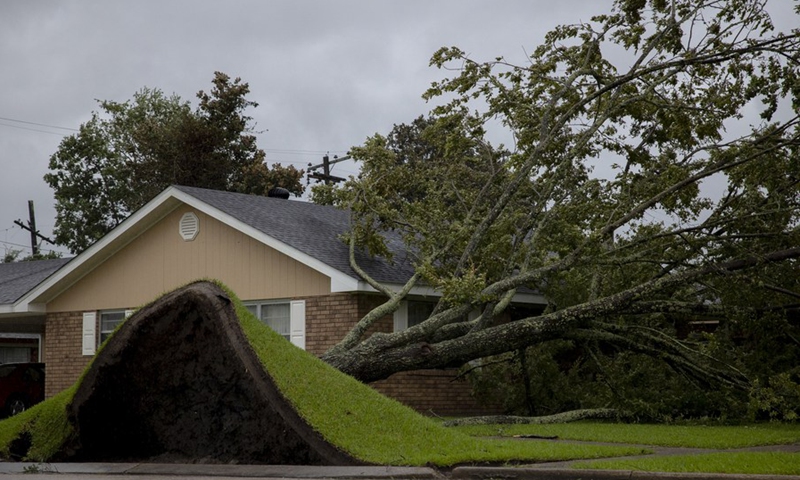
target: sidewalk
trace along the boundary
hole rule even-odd
[[[0,480],[8,479],[33,480],[42,479],[53,480],[56,474],[58,480],[86,479],[97,480],[118,480],[122,477],[135,477],[131,480],[167,480],[198,479],[219,480],[247,478],[252,479],[334,479],[375,480],[404,479],[441,480],[449,477],[454,479],[587,480],[693,480],[707,479],[728,480],[800,480],[800,476],[701,474],[646,472],[627,470],[584,470],[571,467],[582,460],[571,461],[512,466],[461,466],[445,472],[426,467],[363,466],[353,467],[273,465],[170,464],[146,463],[46,463],[0,462]],[[646,446],[655,453],[634,457],[617,457],[630,459],[645,457],[705,453],[720,451],[776,451],[800,453],[800,445],[777,445],[729,450],[719,450],[688,448],[665,448]]]

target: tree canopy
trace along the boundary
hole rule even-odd
[[[210,92],[200,91],[197,95],[200,104],[194,109],[177,95],[168,96],[158,89],[143,88],[125,102],[99,101],[101,112],[93,112],[90,120],[82,125],[78,133],[65,138],[51,157],[45,180],[54,189],[56,204],[55,240],[75,252],[79,252],[104,235],[169,185],[176,184],[263,195],[272,187],[282,187],[297,195],[303,192],[302,171],[277,164],[267,167],[264,150],[257,148],[252,118],[246,115],[246,109],[257,107],[257,103],[247,99],[249,85],[216,71]]]
[[[322,358],[365,381],[383,378],[399,371],[460,365],[469,360],[514,351],[559,338],[598,343],[658,357],[689,378],[746,387],[753,378],[729,363],[714,362],[699,349],[677,339],[670,318],[708,315],[736,322],[797,309],[800,296],[800,155],[800,31],[775,32],[761,0],[617,0],[610,13],[552,30],[522,65],[500,58],[480,62],[454,46],[436,51],[430,64],[456,73],[427,90],[425,98],[443,103],[424,118],[395,128],[388,136],[375,135],[351,153],[361,164],[361,174],[334,190],[318,190],[319,197],[352,210],[351,246],[385,254],[384,232],[398,232],[415,259],[416,275],[399,289],[378,283],[351,262],[364,279],[385,296],[385,303],[362,318],[349,335]],[[428,320],[400,332],[367,336],[370,326],[390,312],[419,284],[433,286],[444,294]],[[508,321],[511,302],[522,291],[540,291],[549,303],[544,313]],[[488,139],[499,129],[509,145],[493,145]]]

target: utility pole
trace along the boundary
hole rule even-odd
[[[332,182],[342,182],[346,180],[345,178],[330,175],[330,167],[335,164],[343,161],[351,159],[350,155],[339,158],[338,156],[334,156],[334,160],[330,160],[327,154],[323,156],[323,161],[321,164],[315,165],[308,164],[308,178],[313,178],[317,180],[321,180],[328,184]],[[315,171],[320,168],[324,169],[323,170],[322,174]]]
[[[15,220],[14,223],[24,229],[29,231],[31,236],[31,243],[32,255],[36,256],[39,251],[37,241],[37,237],[51,244],[55,243],[48,238],[42,235],[37,231],[35,221],[34,204],[33,200],[28,200],[29,220],[27,225],[23,224],[20,220]]]

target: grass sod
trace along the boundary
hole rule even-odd
[[[530,425],[489,425],[450,427],[460,432],[475,436],[504,436],[525,435],[556,436],[560,439],[659,446],[722,449],[740,448],[756,446],[790,444],[800,442],[800,424],[759,424],[740,426],[668,425],[658,424],[630,424],[595,422],[588,421],[562,424]]]
[[[305,419],[327,440],[339,448],[368,463],[399,465],[434,465],[445,466],[463,463],[494,462],[529,462],[595,458],[646,453],[642,448],[554,444],[546,442],[477,439],[440,426],[438,422],[425,417],[327,365],[315,357],[296,348],[249,313],[235,296],[231,295],[245,334],[264,365],[273,377],[279,389]],[[51,461],[75,431],[67,419],[66,407],[71,401],[90,364],[75,385],[19,415],[0,422],[0,455],[9,460],[18,460],[11,457],[11,446],[14,441],[27,436],[31,445],[25,460],[42,462]]]
[[[335,369],[313,356],[298,349],[254,317],[239,301],[235,300],[236,310],[246,336],[265,367],[272,375],[279,389],[294,406],[300,415],[328,441],[350,454],[368,463],[395,465],[428,465],[446,466],[464,463],[493,462],[534,462],[603,457],[646,453],[641,448],[554,444],[550,442],[522,442],[511,440],[495,440],[474,438],[441,426],[439,422],[423,416]]]
[[[73,385],[50,398],[14,416],[0,421],[0,459],[11,459],[11,443],[24,435],[28,435],[31,445],[26,457],[20,460],[42,462],[47,461],[53,457],[75,431],[67,418],[66,408],[71,402],[77,389],[91,366],[90,362]],[[108,339],[99,346],[96,353],[100,352],[108,341]],[[114,333],[123,325],[121,323],[115,327]]]
[[[0,422],[0,455],[5,459],[35,461],[43,462],[49,460],[60,448],[72,434],[74,430],[67,420],[66,406],[73,398],[76,389],[77,383],[72,387],[63,391],[44,402],[40,403],[21,413]],[[12,458],[11,447],[14,441],[22,438],[27,435],[31,445],[26,457],[22,459]]]
[[[800,475],[800,453],[772,452],[725,452],[691,455],[662,456],[638,459],[618,460],[598,460],[576,463],[573,467],[579,469],[600,469],[657,472],[700,473],[754,474],[767,475]]]

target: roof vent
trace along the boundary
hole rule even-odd
[[[184,241],[193,241],[199,232],[199,218],[192,212],[187,212],[181,218],[179,224],[179,232]]]
[[[281,187],[272,187],[268,192],[267,196],[273,198],[280,198],[286,200],[288,200],[290,196],[290,192],[286,189]]]

